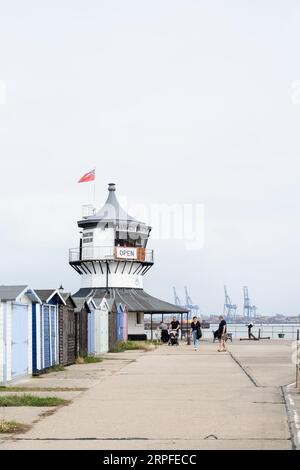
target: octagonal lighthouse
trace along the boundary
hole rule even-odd
[[[125,288],[143,288],[143,277],[153,264],[153,250],[148,250],[147,245],[151,229],[152,228],[127,214],[120,205],[115,195],[116,187],[111,183],[108,187],[109,195],[103,207],[93,215],[88,216],[79,221],[78,225],[82,230],[78,248],[70,250],[69,264],[81,275],[81,284],[82,288]]]
[[[146,293],[143,288],[143,279],[154,263],[153,251],[147,248],[151,227],[126,213],[119,203],[116,197],[116,186],[112,182],[108,187],[108,197],[103,207],[93,214],[82,218],[78,223],[81,234],[78,247],[69,250],[69,263],[81,277],[81,288],[73,297],[79,302],[91,296],[96,300],[104,297],[114,299],[117,304],[125,306],[128,312],[128,339],[146,339],[144,324],[144,314],[162,314],[178,314],[189,313],[186,308],[171,304]]]

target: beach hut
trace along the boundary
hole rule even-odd
[[[96,353],[95,335],[96,325],[96,316],[95,314],[96,310],[96,306],[94,309],[92,305],[90,305],[90,309],[89,309],[87,318],[88,322],[88,327],[87,325],[88,331],[88,355],[95,355]]]
[[[109,307],[107,301],[104,296],[101,300],[99,304],[95,298],[93,299],[97,305],[97,309],[95,311],[95,354],[98,355],[107,352],[109,348],[109,322],[108,318],[109,314]]]
[[[128,311],[126,305],[119,303],[117,306],[117,337],[118,341],[127,341],[128,339]]]
[[[76,304],[70,293],[64,293],[60,291],[62,297],[63,297],[65,304],[61,303],[59,306],[58,320],[59,324],[59,363],[63,365],[69,365],[74,363],[76,358],[79,353],[79,340],[76,328],[77,324],[76,317],[78,317],[78,313],[75,313]]]
[[[112,298],[108,298],[106,299],[108,306],[109,310],[108,315],[108,347],[110,351],[115,345],[118,340],[117,337],[117,306],[115,300]]]
[[[117,340],[119,341],[123,341],[123,307],[121,303],[120,302],[117,306]]]
[[[126,305],[123,305],[123,337],[124,341],[127,341],[128,339],[128,310]]]
[[[54,289],[40,290],[34,290],[43,304],[33,303],[32,320],[32,335],[33,373],[38,373],[59,363],[59,336],[58,313],[60,305],[66,306],[66,302],[59,291]]]
[[[96,310],[96,306],[93,300],[92,296],[86,297],[80,297],[75,295],[73,297],[76,305],[75,312],[77,315],[75,316],[76,322],[75,329],[78,339],[78,356],[84,357],[90,354],[94,351],[93,336],[92,332],[95,324],[94,319],[94,311]]]
[[[6,383],[32,374],[32,316],[33,304],[41,305],[41,301],[35,291],[28,285],[21,286],[0,286],[0,383],[6,384]]]

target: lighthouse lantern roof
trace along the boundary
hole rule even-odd
[[[116,186],[114,183],[110,183],[108,186],[109,193],[106,201],[103,207],[98,211],[94,214],[84,219],[78,223],[79,227],[85,227],[90,226],[94,224],[98,224],[109,223],[115,225],[121,224],[134,225],[140,225],[145,226],[145,224],[128,214],[120,205],[115,193],[116,191]]]

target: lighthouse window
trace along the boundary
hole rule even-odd
[[[93,238],[84,238],[83,241],[83,243],[92,243],[93,242]]]
[[[83,234],[83,238],[88,238],[93,237],[93,232],[86,232]]]
[[[87,232],[83,233],[83,243],[92,243],[93,241],[93,232]]]

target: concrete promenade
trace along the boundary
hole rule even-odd
[[[67,406],[60,408],[54,413],[39,419],[28,432],[10,438],[6,437],[0,438],[0,450],[9,449],[293,449],[285,401],[281,387],[294,381],[294,367],[291,361],[291,343],[287,341],[236,342],[229,343],[229,353],[218,353],[213,342],[203,341],[197,352],[183,343],[178,347],[159,346],[154,352],[130,352],[106,355],[102,364],[74,365],[62,372],[48,375],[44,378],[27,380],[23,385],[65,386],[82,387],[87,389],[77,393],[73,391],[72,402]]]

